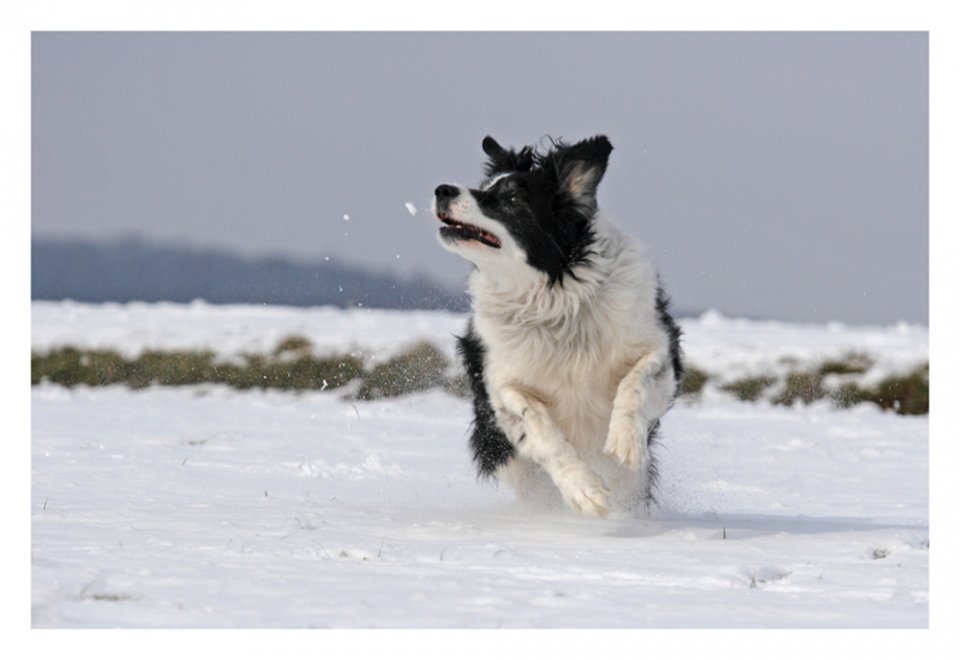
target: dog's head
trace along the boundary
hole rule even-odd
[[[598,136],[570,145],[555,140],[545,153],[528,146],[518,150],[504,148],[488,135],[481,145],[488,158],[485,170],[487,179],[478,190],[444,183],[436,188],[433,206],[434,213],[444,225],[440,230],[441,243],[448,249],[472,261],[481,269],[503,269],[515,264],[521,264],[546,274],[551,283],[562,282],[564,275],[589,258],[594,239],[593,219],[597,211],[597,187],[606,169],[612,146],[606,136]]]

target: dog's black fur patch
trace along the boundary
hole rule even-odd
[[[470,322],[466,334],[458,338],[458,352],[462,360],[473,394],[474,419],[470,441],[470,445],[480,477],[492,477],[496,470],[515,455],[515,449],[497,423],[484,382],[484,362],[486,350]]]
[[[682,334],[681,328],[677,325],[669,311],[670,299],[665,293],[661,286],[657,286],[656,307],[659,323],[667,333],[669,340],[669,350],[676,383],[675,394],[679,394],[681,389],[681,382],[683,375],[683,363],[680,342]]]
[[[658,322],[668,335],[671,366],[674,372],[675,382],[675,396],[680,394],[683,369],[681,342],[682,330],[675,321],[669,311],[670,299],[665,293],[662,287],[658,285],[656,299],[656,308],[658,316]],[[643,495],[647,503],[651,504],[657,501],[656,492],[658,488],[659,470],[655,454],[651,449],[650,456],[650,464],[648,470],[648,479],[647,492]],[[652,448],[654,444],[659,444],[658,439],[660,428],[660,418],[652,421],[648,433],[647,446]]]
[[[529,265],[547,274],[550,284],[562,283],[564,276],[575,276],[572,269],[589,261],[595,236],[590,222],[597,211],[596,189],[606,170],[612,146],[606,136],[599,136],[571,145],[552,140],[552,148],[545,152],[539,152],[528,146],[518,151],[502,147],[489,135],[483,142],[483,148],[489,159],[485,169],[488,179],[487,186],[469,190],[485,215],[502,223],[525,252]],[[497,178],[502,173],[510,176]]]

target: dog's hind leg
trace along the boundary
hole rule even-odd
[[[580,459],[576,451],[550,417],[547,405],[543,400],[527,389],[513,386],[506,386],[499,389],[495,408],[498,421],[515,447],[517,454],[540,465],[549,476],[569,506],[576,511],[587,515],[604,516],[610,511],[610,494],[602,479]]]

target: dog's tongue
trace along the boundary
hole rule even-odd
[[[501,244],[499,240],[496,236],[489,232],[482,230],[481,229],[480,234],[485,240],[499,248]]]

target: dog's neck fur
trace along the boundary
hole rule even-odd
[[[607,373],[608,363],[626,360],[643,348],[646,335],[655,329],[656,319],[640,311],[654,307],[656,277],[651,266],[639,256],[640,247],[616,228],[599,218],[594,218],[595,240],[589,262],[576,266],[562,281],[551,284],[548,276],[525,265],[509,269],[476,269],[471,277],[470,290],[473,299],[474,327],[488,348],[491,359],[527,375],[542,374],[533,381],[586,382],[598,374]]]
[[[618,266],[623,238],[618,230],[598,215],[592,220],[595,237],[587,263],[575,265],[559,282],[551,283],[547,275],[524,264],[513,268],[477,268],[471,276],[470,285],[474,310],[479,315],[495,318],[506,327],[524,327],[537,326],[545,329],[564,326],[577,317],[585,307],[591,306],[600,296],[611,274]]]

